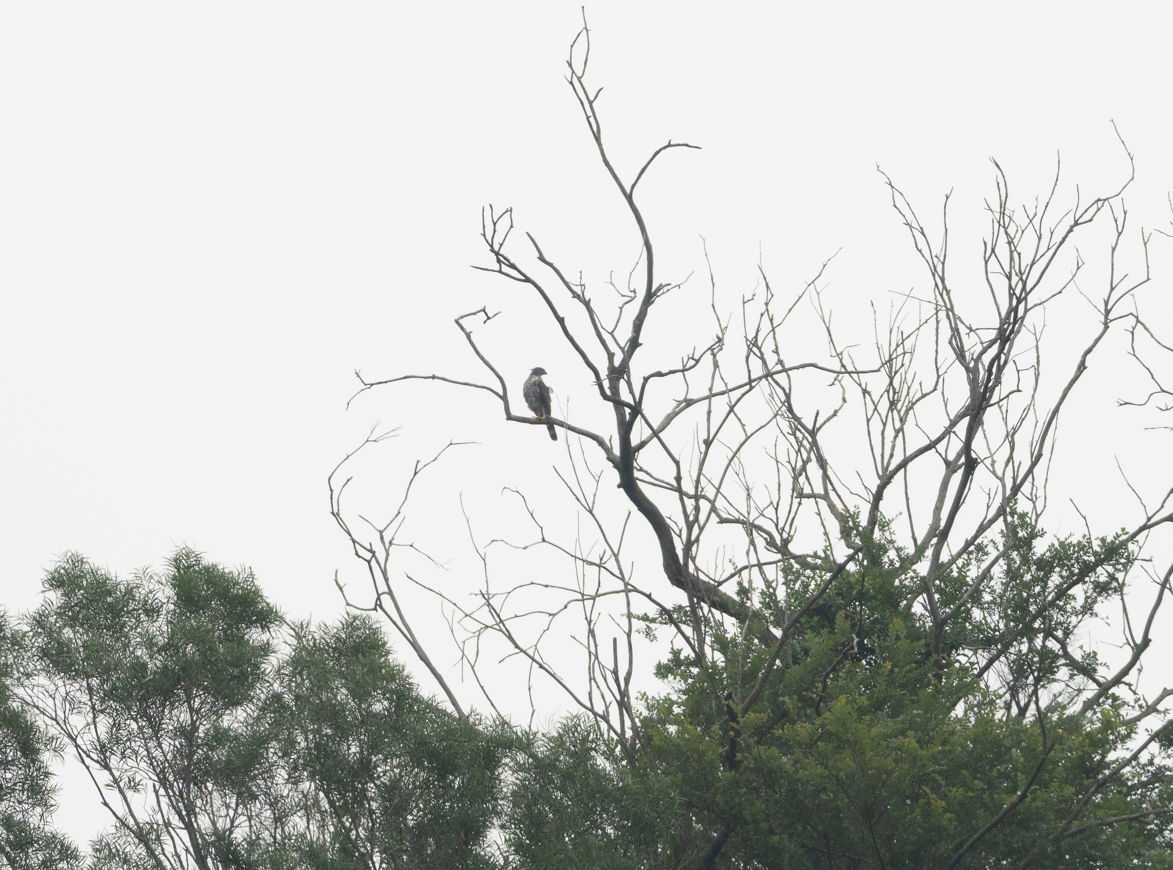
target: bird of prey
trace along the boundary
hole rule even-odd
[[[547,373],[542,367],[534,367],[524,384],[522,393],[524,400],[529,408],[539,420],[545,420],[550,417],[551,409],[551,390],[543,381],[541,377]],[[547,427],[551,439],[557,441],[555,426],[548,422]]]

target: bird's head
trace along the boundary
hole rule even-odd
[[[534,367],[531,371],[531,376],[543,376],[547,373],[545,369],[541,367]]]

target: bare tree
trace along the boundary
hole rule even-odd
[[[736,313],[722,311],[710,268],[712,334],[707,346],[683,350],[675,366],[650,371],[639,364],[647,325],[680,282],[658,273],[653,238],[636,194],[641,179],[665,153],[697,146],[670,141],[653,152],[629,181],[608,158],[596,89],[587,84],[591,33],[585,26],[571,46],[567,77],[605,172],[630,216],[642,252],[627,284],[595,294],[526,232],[523,252],[515,251],[513,210],[485,209],[482,234],[490,264],[478,267],[533,294],[594,385],[592,400],[609,411],[606,429],[550,418],[571,437],[557,474],[592,533],[575,541],[556,540],[522,492],[514,493],[534,525],[536,545],[566,557],[567,579],[489,583],[487,544],[477,545],[486,578],[475,604],[433,588],[458,617],[464,657],[476,675],[481,642],[493,636],[566,693],[635,764],[645,744],[633,681],[638,633],[666,631],[693,679],[702,681],[726,735],[725,768],[737,770],[741,722],[791,663],[796,643],[816,619],[842,619],[846,639],[822,680],[861,657],[883,627],[865,601],[864,584],[883,582],[896,612],[923,624],[937,674],[961,665],[1004,703],[1005,716],[1038,723],[1044,750],[1015,807],[1028,796],[1055,743],[1047,724],[1064,715],[1091,717],[1122,703],[1129,726],[1158,722],[1114,768],[1115,776],[1153,753],[1165,728],[1168,687],[1143,695],[1136,679],[1173,574],[1173,560],[1160,550],[1173,520],[1172,489],[1121,534],[1088,538],[1042,564],[1039,538],[1058,423],[1077,401],[1081,379],[1114,332],[1152,336],[1131,301],[1148,281],[1149,233],[1130,233],[1123,194],[1133,179],[1132,155],[1124,148],[1130,172],[1115,192],[1066,204],[1058,172],[1047,196],[1019,207],[997,162],[979,273],[958,289],[949,251],[947,197],[939,236],[925,225],[893,179],[881,175],[924,268],[925,288],[901,298],[866,346],[845,342],[833,327],[820,271],[792,297],[777,293],[761,268],[759,286]],[[360,392],[423,379],[491,397],[511,424],[547,425],[516,408],[507,377],[475,330],[492,328],[493,315],[484,308],[458,316],[454,323],[486,374],[483,382],[423,373],[361,381]],[[376,527],[376,543],[363,543],[332,494],[332,510],[375,582],[375,599],[439,682],[458,713],[461,708],[399,611],[388,527]],[[1069,301],[1092,306],[1087,342],[1066,360],[1043,339],[1043,314]],[[1125,655],[1111,666],[1078,648],[1089,621],[1113,598],[1123,610]],[[580,619],[585,681],[556,666],[547,652],[555,624]],[[1087,817],[1087,805],[1113,781],[1093,782],[1073,805],[1062,836],[1126,820]],[[629,552],[639,537],[655,540],[660,566],[633,579]],[[953,866],[977,849],[1013,806],[958,840]],[[795,336],[811,334],[812,320],[828,351],[815,359],[794,359]],[[691,861],[711,867],[731,834],[718,829]],[[1093,269],[1075,247],[1084,238],[1103,245]],[[1129,273],[1121,262],[1131,244],[1141,270]],[[627,509],[614,510],[609,485],[619,488]]]

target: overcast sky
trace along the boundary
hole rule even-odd
[[[542,485],[556,459],[541,429],[504,426],[499,409],[474,396],[406,388],[367,393],[346,409],[357,369],[374,378],[414,371],[476,372],[451,318],[484,305],[508,312],[516,343],[499,348],[509,376],[520,382],[532,365],[544,365],[561,403],[590,390],[549,335],[542,313],[469,265],[487,262],[478,237],[482,205],[514,206],[518,223],[595,284],[630,267],[636,241],[592,149],[563,72],[568,44],[582,23],[579,3],[40,3],[0,5],[0,535],[2,602],[13,612],[34,604],[44,570],[72,549],[121,574],[161,562],[182,543],[230,566],[250,565],[276,603],[294,617],[329,617],[341,610],[333,573],[357,583],[359,570],[328,514],[325,475],[374,423],[402,427],[402,437],[380,447],[389,495],[409,463],[453,439],[481,442],[437,470],[430,521],[445,517],[463,541],[458,492],[475,511],[492,511],[504,484]],[[928,222],[951,189],[958,229],[981,231],[981,199],[992,194],[995,156],[1022,200],[1047,191],[1061,153],[1063,191],[1114,191],[1130,172],[1111,120],[1136,156],[1137,180],[1127,201],[1137,224],[1168,226],[1173,147],[1168,38],[1173,17],[1167,3],[628,3],[590,3],[593,84],[606,87],[600,107],[617,168],[629,177],[650,151],[672,138],[704,149],[668,153],[640,186],[667,278],[699,270],[704,236],[720,283],[734,301],[752,290],[759,258],[776,286],[796,289],[838,250],[829,290],[845,316],[921,280],[904,231],[892,211],[877,164],[902,187]],[[1155,436],[1127,448],[1167,483],[1170,462]],[[1099,457],[1114,449],[1112,430],[1091,426],[1070,435]],[[1160,293],[1169,296],[1169,256],[1153,255]],[[453,584],[476,568],[453,562]]]

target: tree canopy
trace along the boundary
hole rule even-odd
[[[5,758],[5,776],[14,776],[39,763],[25,790],[43,796],[45,740],[34,740],[46,726],[69,746],[89,774],[113,824],[93,845],[89,866],[97,868],[180,868],[307,867],[330,868],[493,866],[481,853],[500,801],[505,741],[493,728],[458,719],[423,697],[391,653],[381,630],[366,617],[350,616],[331,626],[286,625],[249,573],[227,570],[186,549],[173,555],[165,572],[117,579],[76,554],[68,556],[45,578],[45,599],[18,634],[24,682],[8,687],[22,703],[25,747],[17,765]],[[34,856],[45,845],[12,838],[12,851]],[[12,867],[57,866],[22,858],[9,860]]]

